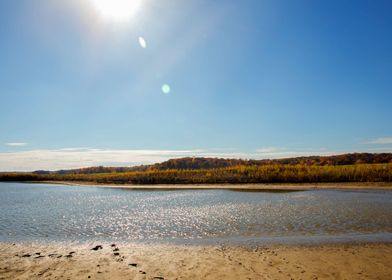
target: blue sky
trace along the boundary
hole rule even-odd
[[[255,158],[281,157],[314,154],[328,154],[358,151],[379,152],[392,152],[392,30],[392,1],[252,0],[235,1],[221,0],[140,0],[140,7],[126,20],[104,17],[91,0],[79,1],[20,0],[0,2],[0,170],[54,169],[94,165],[130,165],[164,160],[168,158],[192,155]],[[160,88],[165,84],[170,85],[170,93],[164,94]],[[139,46],[139,37],[145,38],[147,48]]]

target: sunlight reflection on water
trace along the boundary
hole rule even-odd
[[[56,240],[60,241],[97,240],[144,241],[197,240],[220,240],[240,238],[269,238],[276,237],[386,233],[392,233],[392,192],[382,191],[312,191],[287,193],[239,192],[223,190],[144,191],[97,188],[87,188],[63,186],[53,186],[41,184],[0,183],[0,240]]]

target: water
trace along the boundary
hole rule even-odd
[[[215,242],[231,243],[236,242],[329,241],[335,240],[348,241],[381,241],[392,242],[392,191],[306,191],[282,193],[258,192],[242,192],[227,190],[187,190],[165,191],[131,190],[88,187],[78,187],[42,184],[0,183],[0,241],[66,241],[79,242],[83,241],[166,242],[204,243]]]

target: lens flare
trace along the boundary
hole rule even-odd
[[[163,84],[161,88],[162,92],[165,94],[169,94],[171,90],[171,87],[167,84]]]
[[[139,43],[140,46],[145,49],[147,46],[147,44],[144,38],[143,37],[139,37],[138,39]]]

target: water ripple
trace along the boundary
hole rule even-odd
[[[132,191],[113,189],[72,187],[68,186],[54,186],[39,184],[0,183],[0,240],[37,240],[76,241],[87,240],[162,241],[175,239],[187,240],[227,239],[244,237],[251,238],[263,238],[299,236],[386,233],[392,233],[392,192],[378,191],[357,192],[337,191],[314,191],[287,193],[237,192],[223,190],[171,191]]]

